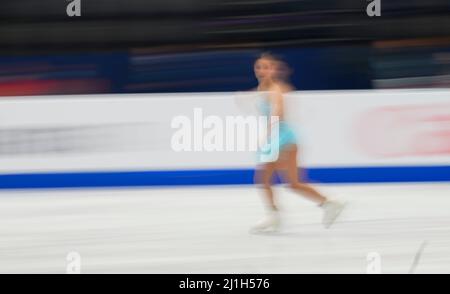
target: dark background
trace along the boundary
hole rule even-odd
[[[81,0],[81,17],[68,17],[65,8],[71,1],[59,0],[9,0],[1,2],[0,17],[0,96],[21,95],[100,93],[232,91],[252,88],[255,83],[252,73],[253,60],[262,52],[270,51],[283,56],[294,70],[292,81],[298,89],[307,90],[358,89],[448,86],[450,43],[450,0],[433,0],[427,1],[381,0],[381,17],[370,17],[365,13],[369,1],[361,0],[279,0],[207,0]]]

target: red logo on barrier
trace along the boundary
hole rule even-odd
[[[450,155],[450,104],[434,104],[436,105],[413,106],[400,106],[384,107],[367,111],[360,116],[356,122],[356,132],[357,146],[368,155],[382,157],[419,156],[431,155],[436,156]]]

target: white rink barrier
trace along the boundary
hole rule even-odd
[[[175,94],[90,95],[68,96],[3,97],[0,101],[0,188],[35,188],[113,186],[242,184],[250,184],[256,163],[255,151],[174,151],[170,142],[176,130],[170,126],[175,116],[183,116],[194,119],[194,108],[201,109],[203,117],[214,116],[220,117],[257,115],[258,101],[262,96],[252,93],[185,93]],[[285,95],[286,120],[296,131],[300,142],[299,163],[307,168],[309,180],[324,182],[442,181],[450,181],[450,90],[403,90],[296,92]]]

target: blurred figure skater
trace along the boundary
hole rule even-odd
[[[284,104],[283,94],[294,90],[289,81],[290,70],[287,64],[270,54],[263,54],[256,61],[254,65],[254,70],[258,83],[257,91],[263,94],[263,100],[258,107],[262,115],[270,118],[272,116],[278,117],[278,122],[274,124],[270,123],[267,127],[268,131],[265,147],[263,153],[268,151],[272,153],[276,147],[278,156],[269,161],[262,162],[255,175],[255,182],[261,185],[264,190],[265,197],[267,201],[268,214],[262,221],[252,228],[251,232],[271,231],[278,230],[280,223],[280,216],[273,191],[272,186],[272,179],[275,172],[282,172],[285,179],[290,183],[289,187],[298,194],[305,196],[319,205],[323,210],[323,223],[326,228],[330,227],[338,216],[344,207],[342,203],[330,200],[306,183],[299,181],[297,158],[298,146],[298,141],[294,132],[284,119]],[[271,136],[276,126],[278,137]]]

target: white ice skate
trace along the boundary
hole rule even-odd
[[[344,208],[346,204],[344,203],[339,202],[337,201],[331,200],[326,202],[321,206],[324,210],[323,221],[323,225],[327,228],[328,228],[333,224]]]
[[[276,211],[270,211],[267,216],[250,229],[250,232],[253,233],[274,232],[278,231],[278,230],[280,226],[280,217],[278,212]]]

